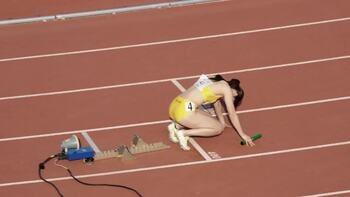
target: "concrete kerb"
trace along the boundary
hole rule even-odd
[[[44,16],[42,17],[38,17],[26,18],[14,19],[6,20],[2,20],[0,21],[0,25],[7,25],[23,23],[41,22],[45,22],[51,20],[55,20],[55,16]]]
[[[63,14],[59,14],[55,15],[38,17],[26,18],[13,19],[5,20],[0,20],[0,26],[3,25],[9,25],[22,23],[43,22],[55,20],[60,20],[76,18],[81,17],[94,16],[111,14],[126,13],[124,12],[137,11],[151,9],[156,9],[168,7],[172,7],[196,4],[208,2],[213,2],[217,0],[180,0],[180,1],[161,3],[145,5],[135,6],[120,8],[102,10],[92,11],[82,12]]]

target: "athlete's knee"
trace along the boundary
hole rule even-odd
[[[220,134],[224,131],[225,127],[226,126],[220,123],[219,132]]]
[[[221,124],[217,124],[213,130],[214,135],[220,135],[224,130],[225,126]]]

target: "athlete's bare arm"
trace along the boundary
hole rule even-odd
[[[256,145],[254,144],[249,136],[245,134],[242,128],[237,114],[235,108],[233,104],[233,93],[231,88],[226,84],[222,84],[220,87],[221,91],[223,92],[224,98],[225,103],[229,117],[229,118],[231,122],[242,139],[248,142],[247,145],[252,146]]]

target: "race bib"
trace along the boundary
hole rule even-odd
[[[202,91],[204,88],[213,83],[206,75],[202,74],[195,84],[194,85],[198,90]]]
[[[185,110],[186,112],[190,112],[195,111],[196,106],[195,105],[193,102],[186,102],[185,105]]]

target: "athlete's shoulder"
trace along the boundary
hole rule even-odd
[[[231,87],[229,85],[226,81],[223,80],[219,81],[217,81],[213,82],[211,86],[214,88],[226,89]]]

